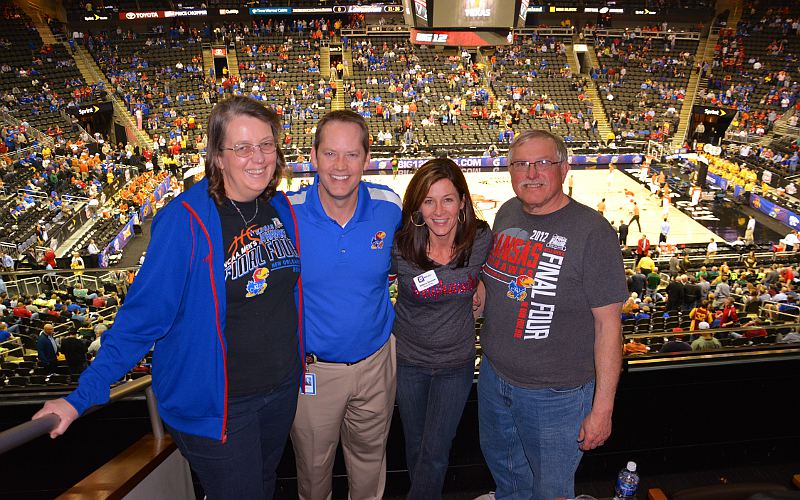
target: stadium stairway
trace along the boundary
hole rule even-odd
[[[789,118],[798,113],[793,109],[791,109],[785,113],[777,120],[776,119],[773,129],[775,136],[791,135],[798,136],[798,127],[791,127],[789,124]]]
[[[494,103],[494,105],[490,111],[499,112],[499,105],[497,97],[488,79],[484,73],[484,87]]]
[[[721,0],[716,3],[716,14],[718,15],[728,9],[730,13],[727,20],[726,27],[735,29],[738,23],[741,19],[744,7],[744,0]]]
[[[687,131],[691,121],[693,105],[699,89],[701,80],[699,72],[693,69],[691,73],[684,97],[684,103],[687,105],[682,106],[677,130],[672,139],[672,145],[673,149],[678,149],[682,147],[687,138]],[[718,33],[714,32],[706,37],[705,40],[701,39],[695,55],[695,61],[710,61],[713,59],[714,49],[718,39]],[[705,88],[705,78],[703,82],[703,88]]]
[[[69,237],[59,244],[55,251],[57,258],[64,258],[70,256],[70,251],[92,228],[95,224],[97,220],[90,218],[86,222],[71,235]],[[115,196],[104,205],[98,208],[97,212],[101,212],[112,206],[112,200],[119,201]]]
[[[114,114],[114,121],[119,122],[129,131],[133,131],[134,141],[140,148],[152,149],[152,140],[144,131],[140,130],[136,127],[136,121],[126,107],[115,94],[112,86],[87,50],[77,45],[72,55],[76,63],[76,65],[87,84],[102,82],[108,91],[108,95],[113,104]],[[118,142],[123,138],[117,138]]]
[[[44,44],[57,44],[58,41],[45,21],[45,15],[42,10],[32,2],[17,2],[17,6],[31,18],[32,22]]]
[[[239,78],[238,55],[235,46],[233,50],[229,49],[227,55],[229,76]]]
[[[343,78],[346,77],[350,77],[351,68],[353,68],[352,53],[347,46],[342,48],[342,59],[344,66],[345,70],[344,71],[344,75],[339,76]]]
[[[47,24],[40,20],[39,16],[31,16],[33,23],[41,38],[44,44],[54,45],[58,43],[51,30]]]
[[[209,70],[215,68],[213,55],[211,45],[204,44],[202,51],[203,60],[204,76],[205,77],[209,75]]]
[[[330,72],[330,48],[327,46],[321,46],[320,49],[320,56],[319,65],[320,75],[322,75],[322,78],[329,78]]]
[[[335,98],[332,99],[331,106],[331,110],[341,110],[345,109],[345,97],[344,81],[340,78],[335,79],[337,91]]]
[[[598,131],[600,136],[604,141],[611,133],[613,136],[613,131],[607,116],[595,82],[589,78],[585,88],[586,94],[592,102],[592,113],[598,123]],[[574,49],[574,45],[568,45],[568,61],[573,74],[578,74],[577,70],[579,67]],[[593,45],[586,53],[587,62],[590,68],[599,68],[600,64],[597,58]]]
[[[701,39],[694,59],[701,65],[707,61],[710,65],[714,59],[714,50],[719,38],[719,29],[710,29],[705,40]],[[735,27],[740,20],[743,8],[742,0],[720,0],[716,5],[716,16],[727,10],[730,12],[726,26]],[[692,106],[682,106],[678,128],[673,138],[672,147],[676,149],[681,148],[688,137],[688,128],[691,121]],[[700,78],[699,72],[693,71],[687,87],[684,102],[694,104],[699,89],[707,90],[707,82],[705,78]]]
[[[94,61],[90,54],[82,47],[76,46],[72,54],[78,68],[86,84],[90,85],[101,81],[108,90],[113,89],[110,84]],[[114,96],[112,92],[107,93],[113,104],[115,121],[121,121],[126,128],[134,131],[135,141],[141,148],[152,148],[152,141],[144,132],[137,129],[133,118],[122,103]],[[63,43],[69,52],[70,46],[65,42],[59,42],[48,25],[42,21],[40,13],[29,5],[21,4],[22,8],[31,18],[36,29],[45,44],[52,44]]]

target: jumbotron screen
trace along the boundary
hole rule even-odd
[[[481,28],[511,28],[515,26],[524,26],[524,15],[522,11],[523,3],[526,11],[528,0],[404,0],[406,22],[412,21],[409,25],[419,28],[443,28],[458,29]]]

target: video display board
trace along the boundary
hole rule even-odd
[[[517,26],[517,16],[520,6],[520,0],[436,0],[431,2],[433,14],[431,27],[438,28],[509,28]],[[430,15],[430,8],[427,15]]]

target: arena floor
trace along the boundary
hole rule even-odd
[[[622,220],[629,221],[631,217],[630,208],[632,204],[624,192],[628,191],[634,194],[633,198],[640,207],[640,217],[642,228],[652,242],[657,242],[664,213],[659,200],[640,184],[622,172],[616,170],[610,183],[608,170],[577,170],[569,172],[574,178],[573,198],[595,209],[602,198],[606,199],[606,218],[616,226]],[[497,211],[503,202],[514,196],[508,172],[495,172],[465,173],[476,207],[491,226]],[[714,236],[719,242],[719,237],[705,227],[674,207],[668,209],[668,218],[671,226],[669,244],[708,242]],[[413,174],[401,174],[395,178],[391,174],[377,175],[365,175],[363,180],[388,185],[402,196]],[[629,232],[628,245],[634,245],[641,235],[635,223]],[[299,180],[295,179],[293,187],[297,190]],[[285,189],[284,183],[280,189]]]

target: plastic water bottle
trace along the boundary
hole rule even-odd
[[[615,488],[615,500],[627,500],[635,498],[639,483],[639,477],[636,472],[637,466],[635,462],[629,461],[627,464],[626,468],[622,469],[618,475]]]

